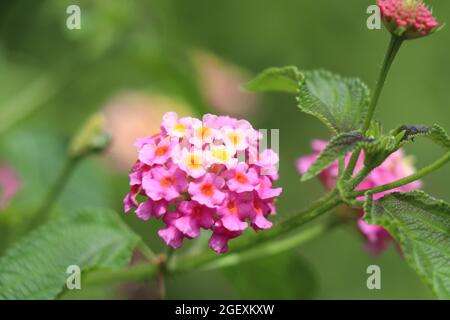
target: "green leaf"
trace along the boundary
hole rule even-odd
[[[309,264],[297,254],[292,252],[275,255],[266,256],[257,260],[242,263],[234,267],[224,269],[225,274],[235,288],[240,299],[311,299],[317,287],[315,274]]]
[[[345,156],[359,146],[364,142],[371,141],[361,133],[357,131],[351,131],[353,132],[343,133],[338,135],[332,138],[326,147],[304,175],[303,175],[301,180],[304,181],[308,180],[314,177],[320,173],[325,169],[337,159],[341,157]]]
[[[450,138],[446,131],[440,126],[436,124],[435,123],[432,127],[428,136],[429,138],[439,145],[447,149],[450,149]]]
[[[422,136],[426,137],[430,139],[437,144],[446,149],[450,149],[450,138],[446,131],[440,126],[435,124],[431,127],[420,125],[403,125],[394,131],[397,133],[404,132],[403,141],[414,141],[414,137]]]
[[[404,254],[407,263],[419,274],[426,284],[430,286],[440,299],[450,299],[450,223],[450,205],[444,201],[435,199],[420,190],[406,193],[392,193],[376,201],[372,200],[370,196],[365,205],[365,219],[368,223],[379,225],[387,229],[398,242]]]
[[[81,268],[82,276],[89,270],[105,268],[112,269],[126,265],[130,258],[132,251],[137,244],[139,239],[122,221],[115,213],[109,210],[95,209],[86,209],[71,217],[47,223],[33,232],[10,248],[0,260],[0,299],[51,299],[57,297],[64,287],[68,276],[66,272],[68,266],[77,265]]]
[[[339,133],[352,131],[360,129],[366,116],[368,110],[370,95],[369,90],[365,84],[360,80],[355,78],[345,78],[327,71],[321,70],[305,72],[305,77],[299,88],[299,93],[297,97],[299,108],[304,112],[316,117],[327,125],[334,132]]]
[[[267,69],[262,72],[254,79],[244,85],[244,89],[249,91],[260,92],[274,91],[291,93],[296,94],[298,91],[299,83],[303,80],[304,76],[296,67],[292,66],[286,66],[288,67],[274,68],[276,67]]]

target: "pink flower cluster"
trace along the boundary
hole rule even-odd
[[[163,221],[166,226],[157,233],[171,247],[180,248],[184,238],[192,239],[198,237],[202,229],[213,230],[208,244],[215,252],[222,253],[228,251],[228,241],[241,235],[244,230],[250,226],[257,231],[270,228],[273,224],[266,218],[275,212],[274,199],[281,194],[281,188],[273,188],[272,184],[278,177],[277,170],[278,156],[270,148],[260,152],[259,147],[262,136],[258,131],[254,130],[249,122],[225,116],[205,115],[202,120],[189,117],[179,118],[175,112],[164,114],[160,132],[154,136],[138,139],[136,146],[139,150],[139,155],[130,175],[131,190],[124,199],[124,206],[126,213],[134,207],[137,216],[143,220],[148,220],[152,216]]]
[[[404,154],[402,150],[398,150],[387,158],[381,165],[371,172],[361,184],[355,189],[362,190],[390,183],[414,173],[415,170],[410,160]],[[391,239],[389,233],[382,227],[368,224],[360,217],[357,223],[360,231],[367,238],[367,248],[372,254],[377,254],[387,248]],[[322,150],[326,147],[327,142],[320,140],[313,140],[311,145],[314,152],[310,155],[298,158],[297,165],[298,170],[301,174],[305,173],[317,158]],[[338,175],[338,164],[337,161],[331,165],[319,174],[320,179],[327,189],[331,189],[335,186]],[[407,192],[421,187],[421,181],[416,181],[402,187],[388,191],[378,193],[374,195],[374,199],[378,199],[390,192],[398,191]],[[364,153],[360,154],[355,171],[359,170],[363,166],[364,160]],[[347,164],[350,159],[351,155],[350,153],[345,160]]]
[[[399,36],[403,36],[407,39],[411,39],[426,36],[436,30],[439,24],[433,16],[431,11],[425,5],[422,0],[378,0],[378,5],[380,9],[382,18],[389,30]]]

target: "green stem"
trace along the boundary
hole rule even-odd
[[[307,209],[281,222],[275,227],[264,234],[260,234],[245,242],[239,244],[232,249],[230,256],[249,249],[261,250],[260,245],[266,242],[292,231],[315,218],[339,205],[342,201],[338,196],[337,191],[333,191],[320,199]],[[136,281],[147,280],[152,277],[160,275],[160,266],[153,264],[146,264],[115,271],[97,272],[89,275],[86,281],[87,284],[95,284],[126,281]],[[182,273],[198,269],[203,266],[211,268],[215,260],[223,259],[224,257],[210,252],[196,256],[187,256],[180,258],[177,264],[168,270],[170,274]],[[333,224],[328,225],[315,226],[305,231],[305,233],[297,234],[290,238],[286,238],[280,241],[281,247],[276,250],[288,250],[294,243],[298,244],[303,243],[321,234]],[[170,262],[169,253],[166,262]],[[221,262],[229,265],[230,262]]]
[[[355,197],[362,196],[369,191],[373,194],[397,188],[406,185],[419,179],[437,170],[448,162],[450,161],[450,152],[447,152],[444,156],[428,166],[423,168],[415,173],[409,176],[391,183],[379,186],[374,188],[356,191],[351,193],[351,197]]]
[[[61,194],[70,178],[70,177],[80,160],[80,158],[68,158],[65,163],[55,182],[51,187],[44,200],[42,204],[35,213],[32,218],[28,228],[32,228],[36,226],[41,224],[46,221],[54,204],[57,200]]]
[[[170,264],[174,255],[174,249],[171,247],[169,247],[166,254],[161,261],[159,265],[159,269],[157,283],[161,301],[166,299],[167,292],[166,287],[166,277],[170,269]]]
[[[365,133],[369,128],[377,105],[388,74],[394,60],[403,42],[402,38],[395,36],[391,36],[390,42],[387,50],[381,71],[376,86],[373,96],[371,100],[366,118],[362,128],[362,132]]]
[[[390,41],[384,60],[375,89],[368,110],[368,112],[362,127],[362,132],[365,134],[369,128],[377,105],[388,74],[394,60],[403,42],[402,38],[392,35]],[[346,176],[351,177],[353,173],[355,167],[361,150],[359,149],[353,153],[346,171]]]
[[[248,250],[243,253],[235,252],[228,254],[203,265],[197,270],[206,271],[235,265],[240,263],[269,255],[271,256],[290,250],[299,246],[326,233],[331,230],[339,224],[336,218],[324,223],[316,224],[309,228],[299,233],[295,233],[276,241],[271,242],[263,245],[257,245]]]
[[[339,158],[338,163],[338,180],[340,180],[343,176],[345,172],[345,162],[344,157],[340,157],[342,158]]]
[[[275,227],[260,234],[256,234],[240,242],[235,244],[231,250],[230,254],[239,253],[253,248],[274,239],[284,236],[303,225],[325,213],[342,203],[337,191],[333,191],[320,199],[307,209],[299,213],[287,218],[276,225]],[[184,272],[196,269],[219,258],[216,253],[209,252],[193,257],[192,256],[180,258],[175,268],[175,272]]]
[[[372,170],[372,168],[365,166],[356,174],[356,175],[350,182],[349,189],[347,190],[352,190],[356,188],[370,173]]]

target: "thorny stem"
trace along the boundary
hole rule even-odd
[[[394,60],[404,40],[402,38],[392,35],[390,41],[379,76],[368,110],[362,129],[362,133],[365,134],[369,128],[377,105],[388,74]],[[346,176],[348,177],[352,176],[360,153],[362,149],[358,149],[354,151],[346,171]]]

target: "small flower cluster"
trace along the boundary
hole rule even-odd
[[[192,239],[199,236],[201,229],[209,229],[213,232],[208,244],[215,251],[222,254],[228,250],[228,241],[239,236],[250,225],[256,231],[270,228],[273,224],[266,218],[275,212],[274,199],[281,194],[281,188],[272,188],[272,182],[278,178],[277,170],[278,156],[270,149],[259,152],[259,143],[262,138],[260,132],[254,130],[249,122],[225,116],[205,115],[202,120],[189,117],[179,118],[175,112],[164,114],[160,132],[154,136],[138,139],[136,146],[139,150],[139,157],[130,174],[130,182],[131,190],[124,199],[124,206],[126,213],[134,207],[137,216],[143,220],[147,220],[152,216],[163,221],[166,227],[157,232],[169,247],[180,248],[184,238]],[[142,201],[138,200],[141,195]]]
[[[410,161],[404,154],[402,150],[398,150],[387,158],[382,164],[371,172],[361,183],[356,189],[361,190],[371,188],[393,182],[397,180],[413,174],[415,170]],[[359,230],[367,238],[367,248],[370,253],[377,254],[387,248],[391,239],[389,233],[382,227],[368,224],[360,217],[357,222]],[[310,155],[298,158],[297,165],[298,170],[301,174],[305,173],[318,157],[321,151],[325,149],[327,142],[320,140],[314,140],[311,145],[314,152]],[[338,163],[337,161],[320,173],[319,178],[329,191],[335,186],[338,175]],[[418,180],[396,189],[378,193],[374,195],[374,199],[378,199],[388,193],[398,191],[405,192],[420,188],[422,183]],[[356,171],[362,168],[364,161],[364,153],[361,153],[356,166]],[[345,159],[346,165],[350,159],[351,153]]]
[[[380,9],[382,19],[389,30],[394,34],[405,38],[406,39],[412,39],[426,36],[437,30],[439,24],[425,4],[420,0],[378,0],[378,5]]]

